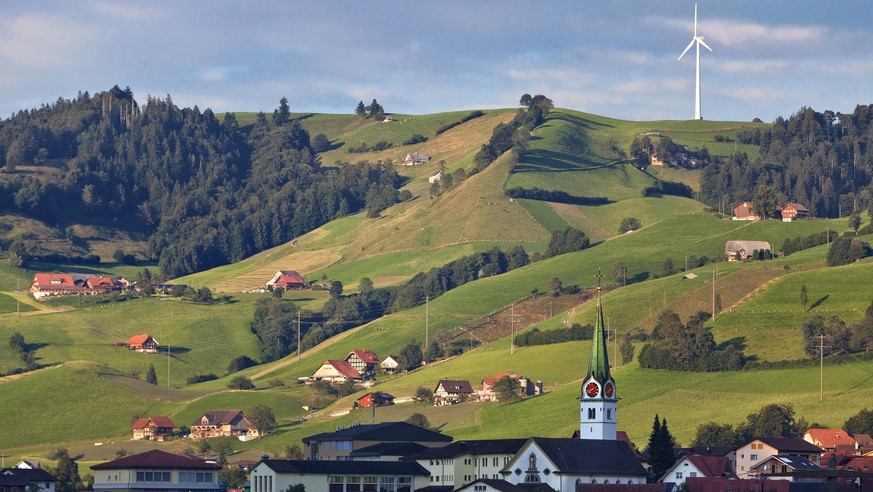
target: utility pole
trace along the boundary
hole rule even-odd
[[[426,296],[426,322],[425,326],[426,330],[425,339],[425,357],[429,348],[429,296]]]
[[[301,335],[301,311],[302,310],[298,309],[297,314],[297,358],[298,362],[300,361],[301,349],[300,345]]]
[[[17,279],[17,317],[20,317],[20,279],[21,278]]]
[[[514,308],[515,304],[513,302],[511,309],[511,354],[514,354],[514,325],[515,321]]]
[[[820,352],[820,401],[823,401],[823,349],[830,346],[825,346],[823,342],[825,336],[823,333],[819,335],[820,341],[820,346],[819,344]]]
[[[168,353],[167,368],[167,387],[170,388],[170,372],[171,352],[171,347],[168,343],[167,349]]]

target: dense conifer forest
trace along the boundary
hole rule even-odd
[[[36,165],[52,168],[51,177],[15,171],[0,179],[0,212],[18,212],[60,227],[75,222],[109,225],[147,236],[149,253],[167,276],[173,277],[240,260],[257,252],[288,241],[331,220],[363,208],[386,207],[393,202],[400,179],[390,165],[364,163],[322,169],[306,130],[293,119],[284,97],[271,118],[261,113],[252,127],[241,129],[232,113],[219,118],[210,109],[178,108],[169,96],[164,99],[150,97],[140,106],[130,90],[116,87],[92,96],[86,93],[29,111],[21,111],[0,123],[0,163],[7,172]]]

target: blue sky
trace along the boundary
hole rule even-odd
[[[178,106],[211,107],[215,112],[273,110],[284,95],[295,112],[351,113],[358,101],[377,98],[388,112],[423,114],[453,110],[515,106],[521,93],[546,94],[557,106],[631,120],[688,119],[693,116],[694,56],[676,59],[692,38],[694,1],[555,1],[542,4],[510,0],[422,2],[414,1],[289,1],[285,2],[167,1],[79,1],[5,2],[0,17],[0,116],[85,91],[96,92],[115,85],[130,86],[138,100],[171,95]],[[808,106],[818,110],[852,111],[856,104],[873,104],[873,3],[864,1],[711,1],[699,1],[699,31],[714,52],[702,52],[703,118],[717,120],[772,120]]]

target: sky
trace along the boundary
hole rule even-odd
[[[294,112],[352,113],[358,101],[378,100],[388,113],[423,114],[457,110],[516,107],[521,94],[545,94],[561,107],[627,120],[690,120],[694,114],[694,49],[676,61],[693,37],[694,2],[605,0],[539,2],[508,0],[478,1],[336,1],[332,0],[231,2],[220,0],[148,1],[50,0],[35,2],[4,2],[0,17],[0,116],[77,96],[80,91],[97,92],[117,85],[131,88],[138,101],[170,95],[177,106],[226,111],[272,111],[284,95]],[[770,121],[808,107],[821,111],[851,112],[857,104],[873,104],[873,2],[854,0],[831,2],[800,0],[700,0],[698,30],[713,51],[701,50],[702,117],[709,120]]]

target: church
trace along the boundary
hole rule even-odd
[[[618,394],[615,381],[610,374],[601,297],[601,289],[598,285],[595,328],[588,363],[588,370],[581,386],[579,439],[571,438],[549,438],[531,437],[511,459],[501,471],[505,481],[515,485],[544,484],[557,491],[574,491],[581,486],[589,484],[646,484],[647,473],[626,441],[617,439],[617,410]]]

